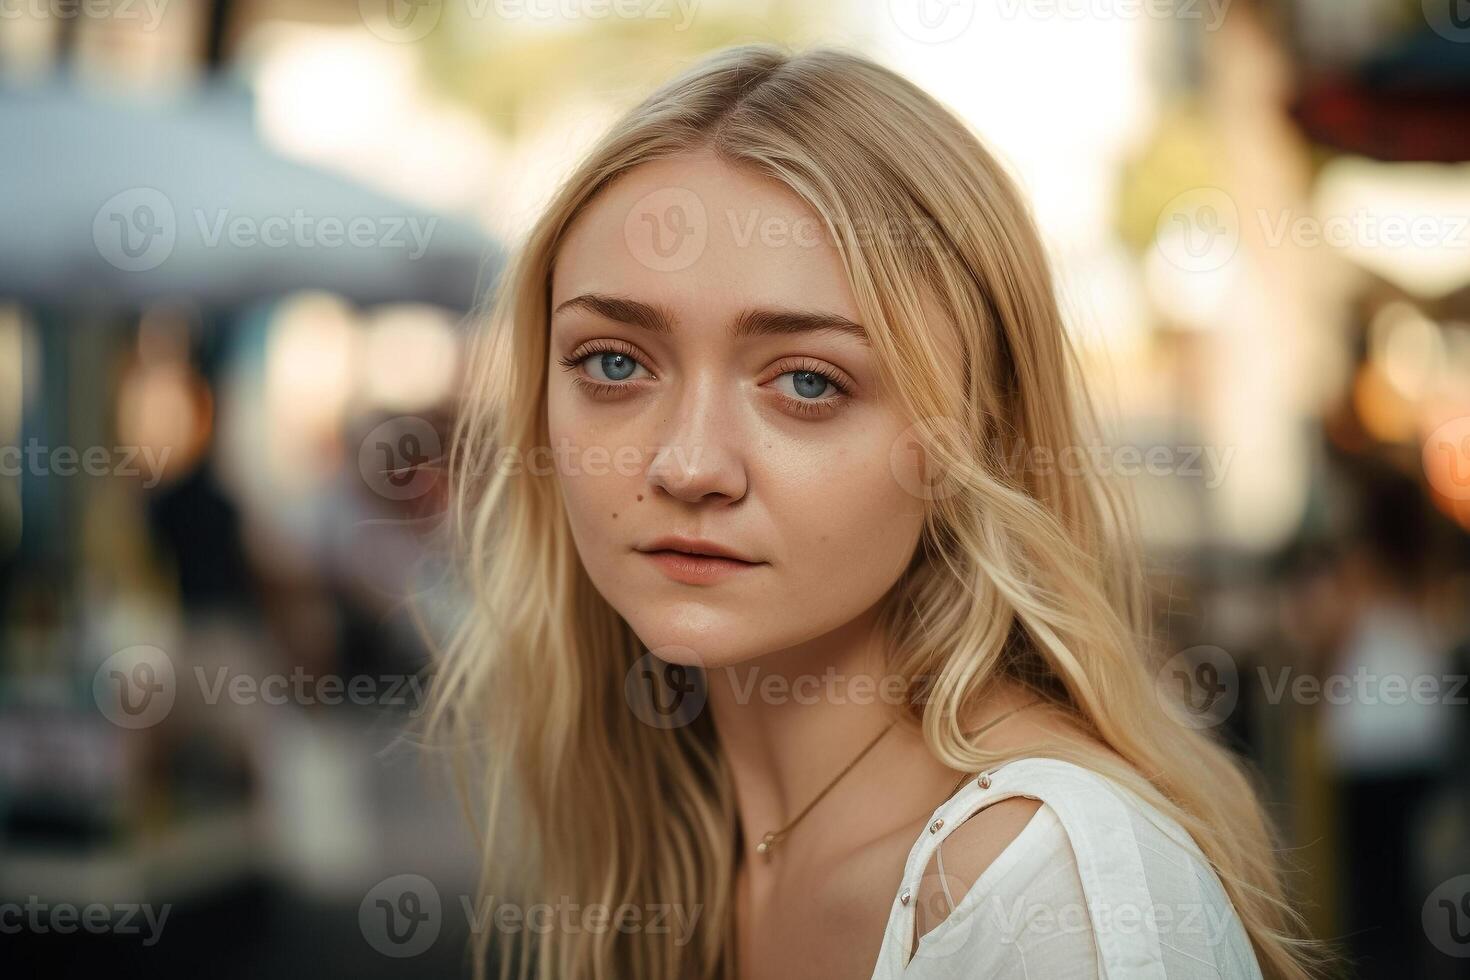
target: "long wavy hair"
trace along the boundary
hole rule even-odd
[[[624,677],[647,649],[590,582],[576,551],[554,475],[523,463],[548,442],[546,389],[551,271],[565,232],[600,190],[638,164],[698,149],[786,184],[820,216],[838,249],[876,356],[944,481],[944,492],[926,495],[926,523],[914,558],[881,607],[889,668],[925,692],[897,709],[944,765],[972,773],[1017,757],[978,745],[961,728],[1000,677],[1032,686],[1116,756],[1071,739],[1027,751],[1074,761],[1124,784],[1187,829],[1221,879],[1268,976],[1309,977],[1314,949],[1287,901],[1273,835],[1247,770],[1210,732],[1179,723],[1160,703],[1133,507],[1125,493],[1091,467],[1012,465],[1034,448],[1058,454],[1098,432],[1034,222],[1013,181],[961,120],[909,81],[860,55],[835,47],[794,52],[766,43],[720,49],[656,91],[617,122],[561,187],[503,273],[470,350],[463,407],[451,441],[448,533],[457,550],[468,611],[444,639],[426,715],[428,737],[457,747],[459,782],[483,845],[482,895],[515,896],[515,901],[673,907],[699,911],[687,942],[663,930],[606,928],[526,933],[517,957],[499,956],[499,974],[553,978],[734,978],[733,885],[740,856],[733,788],[707,713],[680,727],[651,727],[629,710]],[[962,353],[964,385],[956,389],[947,366],[940,331],[951,331]],[[485,976],[489,929],[472,940],[476,976]]]

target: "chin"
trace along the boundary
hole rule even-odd
[[[750,617],[711,615],[708,610],[692,616],[687,606],[679,609],[651,610],[645,606],[635,616],[625,617],[646,648],[664,662],[692,667],[717,668],[732,665],[758,657],[766,650],[749,631]]]

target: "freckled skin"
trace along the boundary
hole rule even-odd
[[[552,309],[574,296],[597,292],[659,305],[676,321],[669,337],[577,309],[553,315],[548,376],[548,421],[552,443],[604,448],[616,458],[620,447],[660,447],[642,455],[642,465],[558,472],[574,539],[592,582],[651,649],[688,648],[692,661],[710,667],[737,663],[802,644],[848,624],[880,600],[910,561],[922,530],[922,504],[896,475],[891,459],[910,460],[917,454],[890,452],[908,425],[883,392],[876,356],[859,339],[830,331],[732,340],[728,326],[747,308],[777,308],[838,314],[861,323],[838,253],[823,237],[774,239],[746,233],[751,219],[816,222],[816,215],[784,185],[704,156],[686,156],[642,164],[602,191],[571,227],[558,256],[552,284]],[[696,262],[674,272],[652,269],[628,243],[626,228],[641,226],[640,198],[672,186],[697,194],[708,220],[708,238]],[[666,533],[706,538],[768,563],[713,584],[691,587],[671,580],[634,547]],[[599,399],[573,384],[573,374],[608,384],[595,351],[570,369],[557,361],[603,339],[634,351],[637,391]],[[853,384],[850,397],[828,386],[817,396],[794,386],[794,373],[834,367]],[[785,401],[846,399],[833,413],[811,418],[783,407]],[[651,505],[615,527],[605,516],[631,494]]]

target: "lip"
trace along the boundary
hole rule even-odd
[[[709,540],[673,535],[665,535],[638,547],[638,550],[646,553],[660,551],[670,551],[681,552],[689,555],[714,557],[730,559],[749,564],[761,564],[757,560],[741,552]]]
[[[673,551],[643,552],[668,577],[682,583],[691,585],[710,584],[759,567],[764,563],[750,563],[728,558],[689,554]]]
[[[670,536],[663,537],[637,549],[670,578],[681,583],[693,585],[710,584],[759,567],[766,563],[747,559],[733,550],[706,540]]]

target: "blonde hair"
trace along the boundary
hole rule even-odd
[[[1186,828],[1220,877],[1268,976],[1310,976],[1310,945],[1286,900],[1268,823],[1242,765],[1208,734],[1170,719],[1157,698],[1143,574],[1127,498],[1090,468],[1007,466],[1017,449],[1077,447],[1095,427],[1037,231],[1015,186],[964,123],[911,83],[857,54],[827,47],[795,53],[755,43],[720,50],[656,91],[614,126],[560,189],[507,269],[468,363],[467,398],[452,441],[449,532],[458,546],[471,608],[447,642],[430,698],[429,734],[485,749],[463,755],[484,849],[483,893],[637,908],[658,902],[700,912],[691,940],[680,946],[666,931],[613,929],[547,932],[521,951],[518,973],[546,978],[734,978],[733,885],[738,856],[733,789],[706,712],[683,727],[657,728],[638,719],[624,698],[624,677],[646,649],[590,582],[578,558],[553,476],[495,462],[547,445],[546,390],[551,269],[570,223],[609,182],[641,163],[698,149],[786,184],[821,216],[841,255],[876,358],[946,482],[929,502],[921,545],[882,609],[891,670],[926,686],[926,697],[901,711],[944,765],[972,773],[1006,760],[967,739],[961,727],[1000,676],[1028,682],[1115,754],[1059,741],[1034,751],[1086,765],[1133,790]],[[950,384],[938,329],[951,330],[962,354],[963,386]],[[474,942],[476,976],[484,976],[486,933]],[[898,239],[861,230],[897,227]]]

